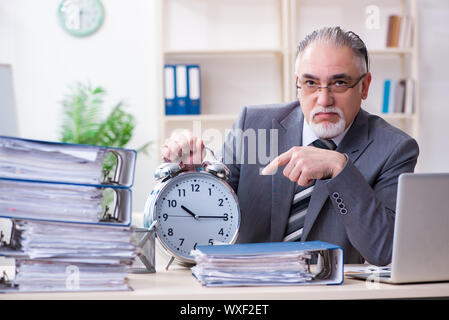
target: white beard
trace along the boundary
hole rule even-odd
[[[309,121],[309,126],[317,136],[321,139],[328,139],[333,138],[343,133],[345,129],[346,123],[343,112],[337,107],[324,107],[318,106],[311,110]],[[337,113],[339,117],[338,121],[336,123],[326,122],[328,121],[318,123],[314,123],[313,119],[316,114],[321,112],[330,112]]]

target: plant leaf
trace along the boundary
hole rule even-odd
[[[115,147],[125,147],[127,143],[131,140],[135,126],[135,120],[133,116],[123,110],[124,104],[122,101],[115,105],[107,117],[101,122],[100,115],[103,107],[106,90],[100,86],[93,87],[89,82],[85,84],[78,82],[75,87],[70,87],[70,93],[66,94],[64,98],[61,102],[63,109],[63,122],[61,128],[61,142],[96,145]],[[153,143],[150,141],[141,146],[137,151],[147,153],[147,148]]]

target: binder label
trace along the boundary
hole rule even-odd
[[[191,68],[189,71],[190,95],[190,99],[195,100],[199,99],[200,97],[200,87],[199,89],[200,78],[199,69],[197,68]]]
[[[168,99],[173,99],[175,98],[174,85],[174,72],[173,68],[165,68],[165,98]]]

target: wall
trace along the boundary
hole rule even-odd
[[[424,1],[419,1],[419,19],[420,27],[419,31],[420,45],[420,77],[421,115],[419,131],[421,153],[419,163],[421,172],[449,172],[449,154],[448,143],[449,135],[448,131],[449,105],[447,98],[447,91],[449,87],[449,62],[447,58],[449,54],[449,1],[445,0],[428,0]]]
[[[0,0],[0,63],[12,63],[19,133],[21,137],[50,140],[57,140],[62,119],[60,102],[68,91],[68,87],[79,81],[89,81],[94,85],[100,85],[107,89],[106,106],[111,107],[123,99],[128,106],[126,110],[132,113],[137,119],[136,134],[128,147],[137,148],[147,141],[157,139],[157,109],[156,56],[159,51],[156,47],[158,36],[156,28],[157,16],[156,1],[140,0],[127,1],[117,0],[102,0],[105,10],[105,20],[101,28],[93,35],[83,38],[77,38],[70,35],[61,28],[57,16],[57,10],[60,0]],[[139,155],[137,164],[133,197],[134,210],[142,211],[147,193],[152,186],[152,174],[157,161],[159,161],[158,151],[153,149],[151,157]]]
[[[67,91],[67,86],[79,81],[89,80],[96,85],[102,85],[109,91],[107,105],[111,106],[124,98],[130,112],[135,115],[138,124],[130,147],[137,148],[147,140],[157,140],[157,91],[159,87],[155,70],[159,52],[158,15],[157,1],[149,0],[102,0],[105,7],[105,22],[98,32],[88,38],[76,38],[65,33],[58,23],[56,13],[60,0],[0,0],[0,63],[12,63],[19,131],[21,137],[56,140],[61,122],[61,108],[59,102]],[[446,129],[449,112],[444,92],[448,87],[449,66],[446,57],[449,52],[449,2],[445,0],[418,1],[420,18],[419,35],[421,46],[420,51],[421,105],[420,138],[421,154],[419,162],[421,172],[449,171],[449,149],[442,147],[447,145]],[[139,154],[133,191],[135,211],[142,211],[147,194],[154,184],[152,174],[159,161],[159,151],[154,149],[150,158]]]

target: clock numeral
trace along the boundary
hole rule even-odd
[[[183,238],[179,238],[180,244],[180,246],[182,246],[185,239]]]
[[[168,214],[164,213],[166,214],[163,214],[163,217],[164,221],[167,221],[168,217]]]
[[[228,219],[228,214],[227,213],[224,213],[223,217],[224,216],[223,220],[226,221],[228,221],[229,217]]]
[[[186,193],[185,189],[178,189],[178,196],[181,197],[181,196],[185,197],[186,195]]]
[[[221,199],[218,199],[219,205],[217,205],[222,207],[223,205],[223,199],[219,198]]]
[[[168,200],[168,206],[171,207],[176,207],[177,205],[177,204],[176,200]]]
[[[218,233],[218,234],[223,236],[224,234],[223,228],[221,228]]]
[[[169,228],[168,230],[168,234],[169,236],[173,236],[174,233],[172,228]]]
[[[210,197],[212,194],[212,189],[210,188],[208,188],[209,194]]]
[[[194,251],[195,250],[198,244],[197,242],[196,242],[193,247]]]
[[[200,192],[199,187],[200,189],[200,185],[198,184],[191,184],[192,192]]]
[[[208,243],[211,245],[213,245],[213,239],[209,239]]]

